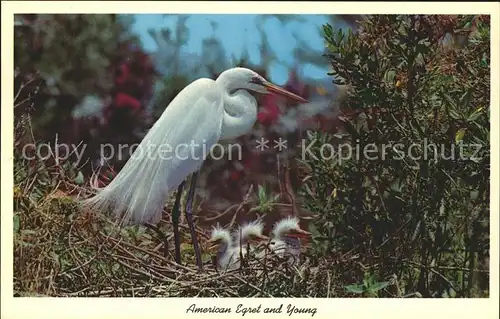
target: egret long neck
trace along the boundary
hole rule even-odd
[[[224,242],[220,244],[217,255],[218,260],[221,260],[226,254],[229,248],[229,244],[228,242]]]
[[[232,241],[230,235],[228,234],[227,236],[223,236],[219,237],[221,240],[221,241],[218,248],[217,257],[219,261],[225,257],[232,245]]]
[[[257,116],[257,104],[255,99],[245,90],[242,89],[237,91],[233,94],[224,94],[224,113],[221,136],[220,140],[225,140],[235,138],[243,135],[249,132],[255,123]]]

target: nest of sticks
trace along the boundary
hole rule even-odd
[[[303,254],[302,261],[295,266],[269,253],[263,259],[258,259],[250,253],[243,261],[239,269],[223,272],[218,271],[212,255],[203,254],[204,269],[198,272],[188,234],[184,232],[182,247],[183,265],[175,264],[170,250],[163,251],[164,245],[152,230],[141,226],[132,226],[117,228],[114,222],[103,215],[82,212],[74,200],[59,190],[36,199],[21,193],[28,190],[17,187],[15,194],[15,209],[14,268],[14,291],[16,296],[20,296],[113,297],[129,296],[138,297],[323,297],[335,295],[336,265],[340,262],[350,262],[352,255],[334,259],[318,258]],[[207,235],[198,229],[202,250]],[[166,222],[162,227],[170,227]]]

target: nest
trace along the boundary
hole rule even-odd
[[[154,232],[146,227],[133,226],[118,228],[115,223],[103,215],[82,212],[72,198],[57,190],[36,200],[22,194],[23,190],[18,188],[15,193],[14,290],[16,296],[31,296],[36,295],[66,297],[265,297],[325,297],[334,295],[336,278],[335,266],[339,260],[315,259],[306,255],[300,264],[292,265],[286,259],[269,254],[259,260],[250,253],[243,261],[239,269],[222,272],[215,267],[214,257],[209,254],[203,254],[204,270],[198,271],[187,231],[183,232],[182,257],[184,265],[175,264],[170,250],[162,252],[163,244],[155,236]]]

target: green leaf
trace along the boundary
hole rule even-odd
[[[479,108],[473,111],[472,113],[467,119],[468,122],[472,122],[478,119],[479,117],[482,113],[483,107],[479,107]]]
[[[470,191],[470,196],[471,200],[477,200],[479,196],[479,191],[475,190],[476,191]]]
[[[82,185],[84,182],[84,177],[81,171],[80,170],[74,180],[74,182],[78,185]]]
[[[402,189],[402,184],[400,179],[398,178],[397,178],[391,183],[390,188],[390,190],[397,193],[400,193]]]
[[[265,188],[263,186],[259,185],[258,188],[258,196],[260,204],[262,204],[266,202],[266,195]]]
[[[450,107],[456,108],[456,103],[453,98],[449,96],[449,95],[445,93],[446,94],[443,94],[444,97],[446,101]]]
[[[315,225],[313,224],[315,223],[310,223],[309,226],[309,231],[314,235],[311,237],[315,238],[313,237],[318,237],[322,235]]]
[[[202,253],[202,261],[204,262],[208,262],[212,260],[212,255],[208,253]]]
[[[486,58],[484,55],[482,59],[481,58],[480,66],[484,68],[488,68],[489,67],[489,63],[488,63]]]
[[[13,224],[14,228],[13,229],[15,233],[18,233],[20,228],[20,220],[19,215],[14,215],[13,220]]]
[[[394,83],[394,80],[396,75],[396,71],[394,70],[388,70],[385,74],[385,76],[384,77],[386,82],[390,83]]]
[[[448,113],[452,118],[456,120],[461,119],[461,117],[459,113],[452,109],[451,108],[448,112]]]
[[[389,286],[390,282],[386,282],[388,281],[384,282],[378,282],[370,286],[369,289],[370,291],[375,292],[379,291]]]
[[[351,285],[345,286],[345,288],[348,292],[360,294],[364,292],[365,290],[363,286],[355,284],[356,285]]]
[[[461,96],[460,101],[462,106],[467,109],[469,107],[472,97],[472,91],[473,90],[469,89]],[[470,65],[467,66],[471,67]]]
[[[466,130],[466,128],[461,128],[456,132],[455,137],[455,142],[458,144],[464,137]]]

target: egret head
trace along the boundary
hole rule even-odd
[[[237,235],[242,245],[246,244],[248,242],[255,244],[265,241],[269,240],[269,238],[262,234],[264,226],[260,221],[254,221],[243,226],[239,228]]]
[[[286,237],[299,238],[308,238],[313,234],[300,228],[299,219],[294,217],[289,217],[284,219],[283,219],[276,223],[274,227],[272,232],[274,238],[278,239]]]
[[[223,245],[225,247],[230,247],[232,244],[232,240],[231,235],[229,231],[218,226],[215,226],[212,231],[211,236],[208,242],[209,246],[208,249],[209,251],[213,251],[219,248]]]
[[[268,81],[253,70],[238,67],[227,70],[221,73],[216,81],[228,87],[230,91],[234,91],[240,89],[250,90],[262,94],[276,94],[303,103],[309,102],[305,99],[274,84]]]

